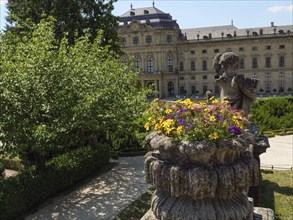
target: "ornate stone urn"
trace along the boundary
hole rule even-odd
[[[141,219],[145,220],[156,219],[165,220],[182,219],[222,220],[231,219],[236,220],[249,219],[253,219],[253,205],[248,199],[246,195],[250,186],[258,185],[259,179],[259,165],[248,150],[249,146],[253,145],[254,138],[251,134],[247,132],[237,137],[231,139],[219,141],[215,143],[211,142],[203,141],[194,142],[190,141],[175,141],[169,137],[153,132],[146,137],[146,140],[149,145],[149,151],[145,156],[145,168],[146,182],[150,183],[156,189],[152,197],[151,208],[147,214]]]

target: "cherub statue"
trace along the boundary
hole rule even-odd
[[[251,105],[255,102],[256,98],[255,90],[257,86],[258,80],[249,78],[244,76],[243,74],[239,74],[236,72],[238,68],[239,59],[238,55],[232,52],[227,52],[222,54],[220,53],[216,54],[213,60],[213,66],[217,75],[216,76],[216,82],[222,87],[220,97],[222,103],[225,100],[229,102],[234,109],[243,110],[244,114],[247,116],[250,112]]]

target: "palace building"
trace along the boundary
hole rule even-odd
[[[293,83],[293,69],[292,65],[293,59],[293,25],[278,26],[273,23],[266,27],[239,29],[232,24],[231,25],[184,29],[180,29],[179,24],[173,19],[171,15],[160,10],[153,5],[153,7],[139,8],[135,9],[131,7],[129,11],[120,16],[118,33],[121,39],[122,49],[124,53],[121,62],[126,63],[132,63],[133,68],[140,73],[140,79],[143,87],[150,86],[154,87],[157,92],[157,96],[161,98],[166,98],[178,96],[195,97],[203,97],[208,89],[214,96],[219,96],[220,88],[215,82],[215,74],[212,63],[213,59],[216,54],[231,51],[239,55],[240,60],[238,73],[242,73],[247,77],[259,79],[257,90],[257,96],[292,95]]]

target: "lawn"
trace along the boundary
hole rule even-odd
[[[275,213],[275,220],[292,220],[293,218],[293,170],[262,170],[262,181],[260,187],[260,206],[262,207],[271,208]],[[153,190],[154,189],[150,189],[137,200],[132,203],[117,216],[116,216],[115,220],[138,220],[147,212],[150,207],[150,201]]]

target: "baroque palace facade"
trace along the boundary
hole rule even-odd
[[[240,29],[232,25],[185,29],[181,29],[175,20],[173,20],[171,15],[163,12],[152,5],[154,7],[140,8],[136,9],[132,8],[124,14],[120,16],[118,33],[120,37],[124,54],[121,59],[122,63],[132,63],[133,68],[140,73],[140,79],[143,87],[150,86],[155,88],[158,97],[165,98],[180,96],[193,97],[203,97],[208,90],[218,98],[220,91],[219,86],[215,82],[215,74],[212,63],[213,59],[216,54],[231,51],[239,55],[240,60],[239,65],[239,73],[243,73],[246,77],[255,78],[259,80],[257,91],[257,96],[287,95],[292,95],[293,83],[293,29],[292,25],[280,26],[275,26],[273,22],[267,27]]]

